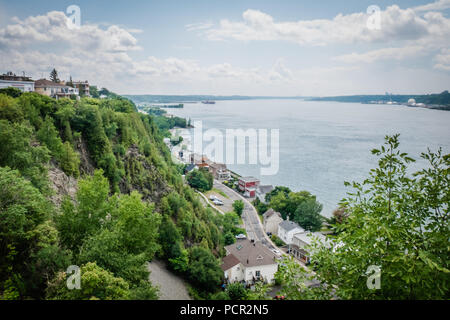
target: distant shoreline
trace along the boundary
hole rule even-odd
[[[391,105],[404,105],[412,107],[419,107],[437,110],[450,110],[450,94],[447,90],[439,94],[434,94],[420,95],[416,94],[400,95],[395,94],[375,95],[356,95],[319,97],[315,96],[253,96],[233,95],[229,96],[199,95],[122,95],[131,100],[136,104],[149,103],[171,104],[178,103],[199,103],[203,101],[212,101],[255,100],[293,100],[316,101],[327,101],[353,103]],[[419,105],[408,105],[408,101],[412,99]]]

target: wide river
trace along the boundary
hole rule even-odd
[[[430,148],[435,151],[442,146],[444,153],[450,153],[450,112],[394,105],[373,105],[350,103],[326,102],[314,102],[298,100],[249,100],[235,101],[217,101],[215,105],[208,105],[199,103],[185,104],[184,109],[167,109],[169,113],[182,117],[189,118],[193,121],[201,120],[204,130],[215,128],[224,133],[226,129],[279,129],[280,134],[279,147],[279,169],[276,175],[260,176],[260,166],[247,164],[239,165],[227,165],[230,169],[244,176],[254,176],[260,178],[263,184],[281,185],[290,187],[294,191],[306,190],[316,195],[319,202],[323,204],[322,214],[329,217],[339,202],[350,189],[344,188],[344,181],[361,181],[368,176],[369,170],[377,166],[377,158],[369,151],[382,145],[386,134],[400,133],[400,149],[418,160],[413,169],[422,167],[425,163],[419,160],[420,153]]]

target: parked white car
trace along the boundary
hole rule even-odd
[[[235,236],[237,240],[238,239],[246,239],[247,238],[246,235],[242,234],[237,235]]]
[[[281,256],[281,252],[280,251],[276,249],[272,249],[271,251],[278,256]]]
[[[223,201],[222,201],[218,199],[215,199],[211,201],[216,205],[217,205],[221,206],[224,205]]]

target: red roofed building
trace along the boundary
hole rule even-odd
[[[241,177],[238,182],[239,190],[243,192],[245,197],[253,198],[256,197],[256,190],[260,183],[261,182],[257,179],[253,177]]]

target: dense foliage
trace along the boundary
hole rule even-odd
[[[411,175],[408,174],[408,165],[415,160],[399,150],[398,135],[386,138],[386,143],[379,150],[375,149],[371,152],[380,157],[378,167],[372,170],[368,178],[362,182],[345,183],[354,189],[341,203],[341,207],[334,217],[337,223],[334,227],[337,235],[331,242],[330,246],[323,246],[316,242],[312,251],[312,260],[315,273],[313,277],[324,285],[312,289],[305,287],[304,280],[311,277],[293,263],[284,263],[278,274],[279,282],[283,284],[283,291],[289,299],[316,299],[320,298],[361,299],[448,299],[450,290],[450,253],[449,244],[450,155],[443,155],[441,151],[424,153],[420,156],[429,164],[426,168]],[[379,287],[367,285],[376,283],[373,277],[379,269]]]
[[[207,169],[203,168],[197,170],[193,170],[187,174],[186,179],[190,186],[197,189],[202,192],[208,191],[212,189],[214,177],[213,176]]]
[[[106,99],[82,98],[78,101],[69,99],[57,100],[34,93],[19,94],[14,90],[3,90],[0,97],[0,297],[4,299],[157,299],[157,291],[148,280],[147,262],[157,256],[168,260],[170,266],[202,291],[217,291],[223,275],[219,265],[219,257],[224,254],[225,234],[236,226],[211,210],[204,208],[194,191],[184,184],[178,167],[172,163],[170,153],[163,141],[163,136],[156,123],[157,117],[137,113],[133,103],[102,88],[97,94],[107,95]],[[82,290],[69,291],[65,286],[66,270],[70,265],[80,265]],[[76,192],[68,193],[57,188],[69,181],[75,181]]]
[[[266,195],[266,199],[270,199],[268,206],[281,213],[283,219],[289,219],[298,223],[303,229],[314,232],[320,230],[323,222],[323,217],[319,214],[322,210],[322,205],[317,201],[315,196],[306,191],[294,192],[285,187],[277,187],[270,193]]]

